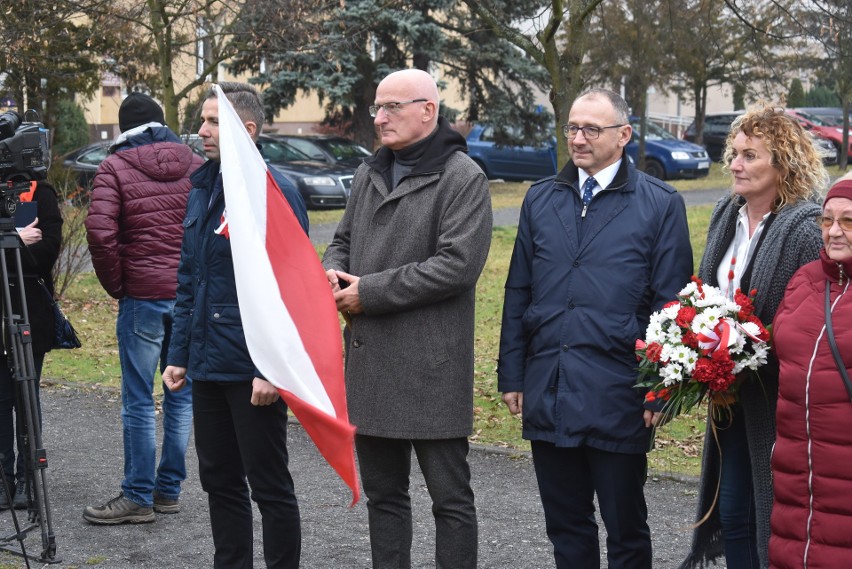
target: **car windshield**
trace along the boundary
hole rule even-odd
[[[327,152],[337,161],[342,161],[355,158],[362,159],[372,155],[367,149],[353,141],[342,138],[329,138],[311,139],[294,136],[286,137],[286,142],[313,159],[324,161]]]
[[[796,111],[796,114],[808,121],[818,126],[831,126],[826,124],[823,120],[811,114],[804,112],[800,111]]]
[[[373,155],[370,151],[355,142],[344,139],[324,139],[315,141],[327,150],[339,161],[354,158],[364,158]]]
[[[307,160],[311,160],[310,156],[302,152],[286,142],[276,140],[262,139],[256,142],[260,152],[265,161],[272,163],[276,163]]]
[[[645,140],[668,140],[675,139],[677,138],[664,128],[652,122],[648,121],[645,136]],[[635,120],[630,122],[637,137],[640,136],[641,130],[639,121]]]
[[[843,126],[843,116],[832,116],[824,115],[820,117],[824,124],[828,126],[839,127]]]
[[[98,165],[105,160],[108,154],[108,146],[104,145],[93,149],[82,154],[77,158],[77,162],[84,164]]]

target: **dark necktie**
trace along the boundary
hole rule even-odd
[[[583,186],[583,191],[582,198],[584,206],[588,206],[591,200],[593,195],[592,190],[597,184],[596,180],[592,176],[588,177]]]

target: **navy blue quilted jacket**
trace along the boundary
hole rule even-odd
[[[187,368],[187,374],[194,381],[244,381],[261,376],[251,361],[246,344],[238,303],[231,248],[228,238],[213,231],[220,225],[225,204],[221,178],[219,174],[220,162],[210,160],[199,168],[190,178],[193,186],[188,200],[180,262],[178,270],[178,284],[174,325],[168,355],[168,364]],[[296,188],[271,167],[272,174],[307,234],[308,220],[304,203]]]

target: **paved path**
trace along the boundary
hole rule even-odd
[[[196,456],[191,442],[187,458],[189,474],[181,497],[182,511],[176,515],[158,515],[154,524],[103,527],[89,525],[80,517],[84,507],[118,495],[122,471],[122,446],[119,393],[113,389],[48,386],[42,390],[44,417],[44,439],[48,454],[48,494],[51,501],[59,567],[195,569],[212,566],[212,548],[206,500],[198,481]],[[546,537],[532,465],[527,455],[477,447],[470,456],[480,524],[479,567],[485,569],[544,569],[554,567],[550,545]],[[289,429],[291,463],[302,515],[303,541],[302,564],[303,569],[364,569],[370,566],[365,502],[349,509],[350,494],[308,440],[303,430],[297,425]],[[683,557],[687,547],[695,497],[695,483],[652,478],[648,483],[647,491],[654,542],[656,569],[673,569]],[[413,559],[414,568],[434,567],[434,531],[428,495],[420,472],[415,468],[411,489],[415,517]],[[260,518],[255,509],[255,567],[262,567]],[[9,511],[0,512],[0,536],[13,532]],[[42,551],[38,532],[30,534],[25,542],[29,551]]]

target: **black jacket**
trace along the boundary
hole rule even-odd
[[[38,282],[41,277],[52,297],[54,289],[52,271],[60,251],[63,223],[55,189],[47,181],[39,181],[32,196],[32,202],[37,203],[38,228],[42,229],[42,239],[38,242],[20,249],[21,266],[24,277],[24,290],[26,295],[28,315],[31,326],[34,353],[43,354],[51,349],[54,335],[54,320],[50,299]],[[10,276],[10,291],[15,315],[20,313],[19,294],[17,284],[17,272],[14,249],[5,251],[7,268]]]

